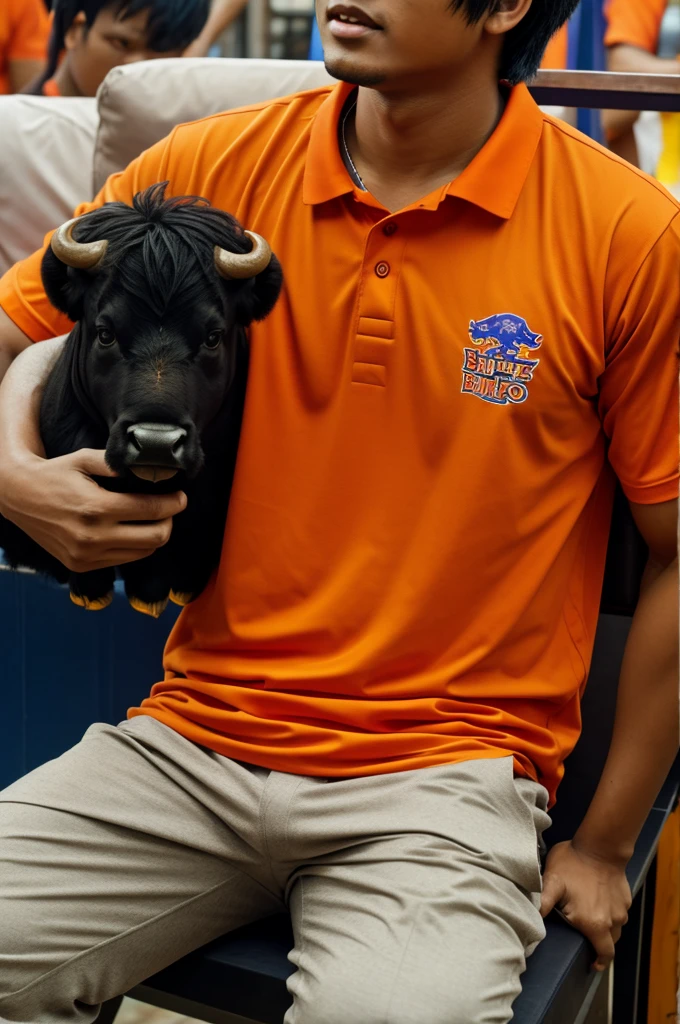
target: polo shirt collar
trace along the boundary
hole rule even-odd
[[[503,219],[510,219],[531,167],[542,134],[543,116],[524,84],[512,88],[500,122],[485,145],[462,173],[444,190],[443,194],[463,199]],[[349,94],[356,86],[342,83],[335,87],[317,111],[312,125],[303,181],[303,202],[311,206],[354,192],[354,186],[340,154],[338,142],[338,126],[340,115]]]

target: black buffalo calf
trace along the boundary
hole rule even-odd
[[[86,448],[106,449],[106,460],[119,476],[97,480],[105,488],[126,492],[165,493],[181,489],[188,495],[187,509],[174,520],[170,542],[149,557],[118,567],[130,602],[138,610],[158,616],[170,599],[184,605],[202,592],[219,561],[240,429],[248,367],[247,325],[270,314],[283,285],[280,265],[263,238],[243,230],[235,219],[198,197],[165,198],[165,182],[136,195],[132,206],[112,202],[58,229],[43,259],[42,277],[49,300],[76,323],[47,382],[41,406],[41,434],[48,459]],[[0,517],[0,545],[10,566],[32,568],[70,585],[72,601],[89,609],[101,609],[111,602],[116,569],[72,573],[10,521]]]

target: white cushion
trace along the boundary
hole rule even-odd
[[[208,116],[221,111],[259,103],[277,97],[318,87],[334,81],[320,62],[258,59],[204,58],[168,58],[116,67],[107,76],[98,93],[100,123],[94,158],[94,187],[97,192],[110,174],[119,171],[143,151],[169,134],[176,125]]]
[[[0,274],[41,246],[46,233],[69,218],[77,204],[92,197],[92,164],[97,124],[96,100],[92,99],[53,98],[12,95],[0,97]]]

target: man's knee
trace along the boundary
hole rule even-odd
[[[452,972],[451,985],[434,988],[423,983],[407,988],[401,985],[391,991],[382,989],[380,977],[366,980],[344,976],[330,983],[319,982],[296,994],[295,1005],[285,1020],[285,1024],[421,1024],[425,1021],[429,1024],[506,1024],[512,1017],[511,1003],[517,992],[482,991],[455,979],[455,972]]]

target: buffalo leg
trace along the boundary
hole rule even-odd
[[[224,523],[200,523],[193,531],[175,529],[168,547],[172,546],[170,565],[171,571],[170,576],[171,586],[170,599],[177,605],[184,606],[200,595],[207,585],[213,573],[219,565],[224,529]],[[188,525],[188,520],[182,523],[183,528]]]
[[[113,599],[113,589],[115,577],[115,572],[113,567],[84,573],[71,573],[69,580],[71,600],[77,605],[88,610],[100,610],[108,606]]]
[[[170,590],[170,568],[166,548],[159,548],[153,555],[138,561],[128,563],[120,568],[120,573],[124,581],[126,594],[130,604],[136,611],[158,618],[167,606]]]

